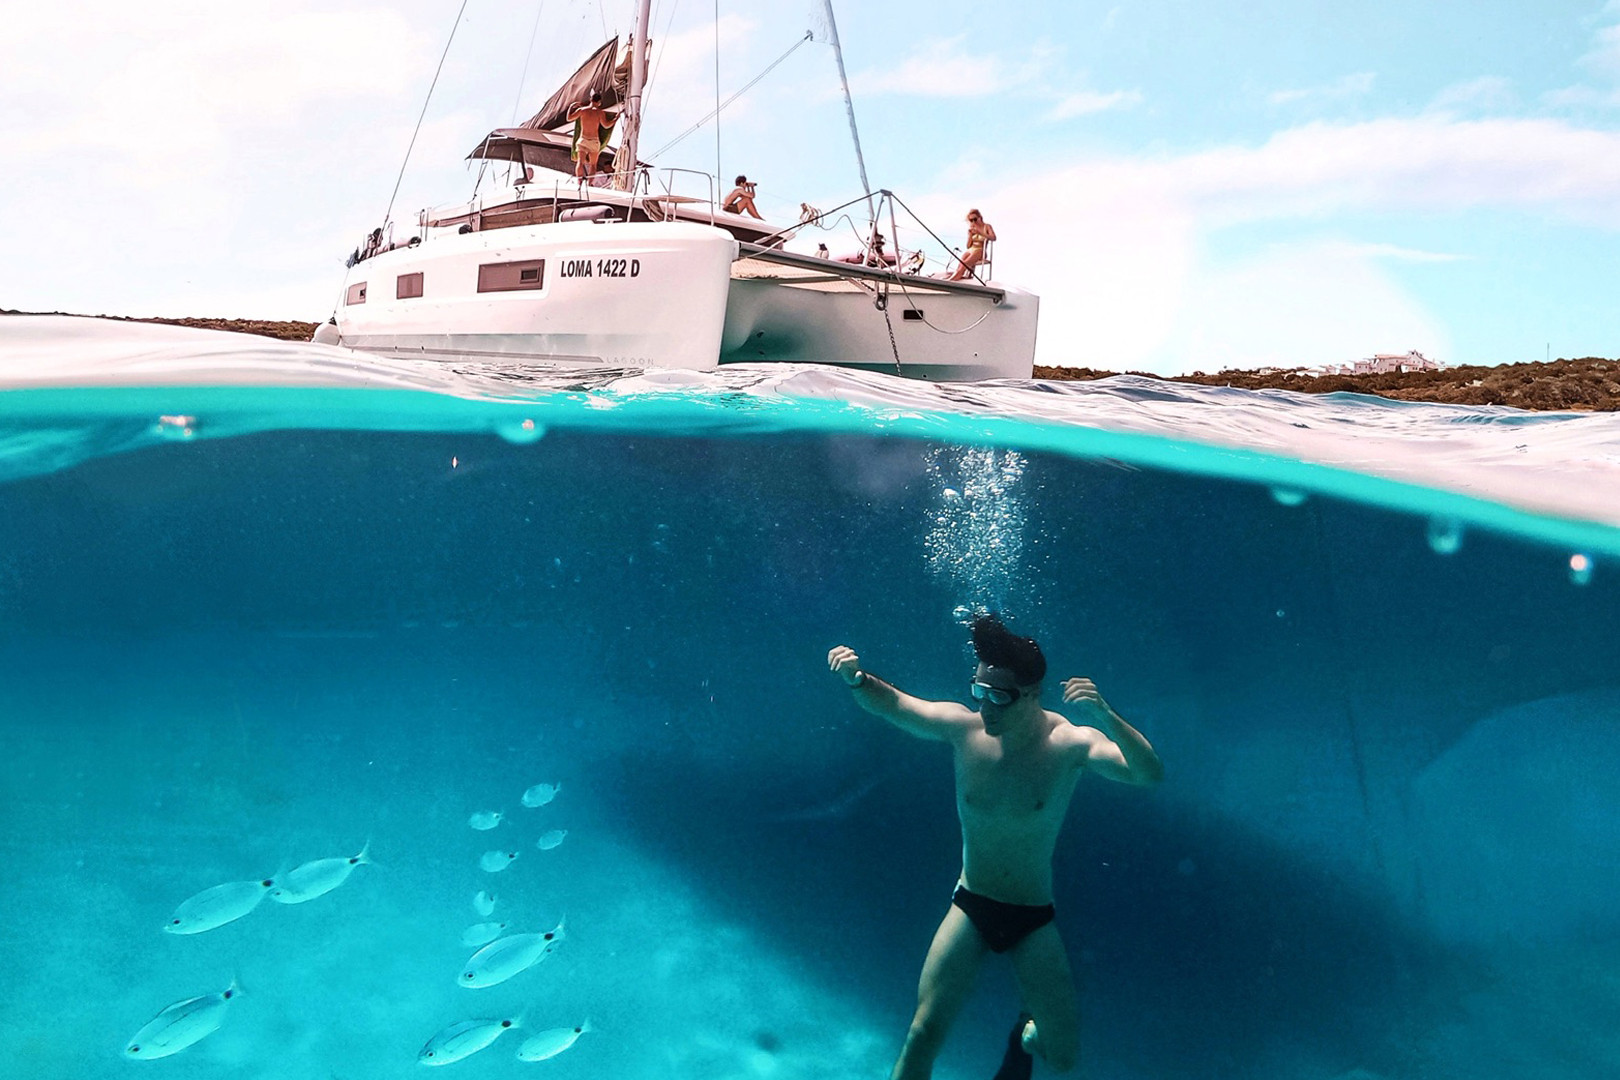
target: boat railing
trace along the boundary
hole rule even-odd
[[[710,224],[715,224],[718,202],[715,175],[698,170],[675,167],[660,167],[655,170],[656,181],[662,189],[662,197],[685,202],[707,202]],[[702,181],[705,194],[702,198],[684,193],[687,189],[683,184],[683,191],[676,190],[677,179],[684,177],[698,178]],[[649,199],[657,197],[649,195]]]

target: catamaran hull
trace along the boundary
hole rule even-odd
[[[483,358],[575,366],[712,369],[717,364],[736,240],[721,229],[686,223],[615,223],[563,222],[430,237],[420,244],[377,254],[350,268],[328,341],[362,351],[438,359]]]
[[[1039,304],[1036,294],[998,286],[998,298],[981,293],[906,290],[890,285],[885,308],[879,306],[880,289],[849,286],[816,287],[767,278],[732,278],[720,355],[720,363],[801,362],[865,369],[933,381],[975,381],[999,378],[1028,379],[1032,376]]]

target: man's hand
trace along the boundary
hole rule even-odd
[[[841,645],[829,650],[828,661],[830,671],[841,678],[846,684],[852,687],[856,685],[860,668],[858,655],[849,647]]]
[[[1116,715],[1097,689],[1094,682],[1088,678],[1076,677],[1066,680],[1063,684],[1063,699],[1065,703],[1077,705],[1080,711],[1100,721],[1097,726],[1104,726]]]

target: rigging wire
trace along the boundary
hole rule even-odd
[[[720,20],[719,0],[715,0],[714,39],[715,100],[716,98],[715,144],[716,160],[715,177],[717,187],[721,186],[723,173],[721,165],[721,134],[719,118],[720,104]]]
[[[647,80],[647,84],[643,89],[643,113],[646,111],[652,88],[656,85],[657,72],[661,69],[661,64],[668,42],[672,26],[680,5],[680,0],[676,0],[671,6],[669,17],[666,21],[665,30],[659,45],[657,53],[653,59]]]
[[[396,198],[407,166],[435,88],[455,35],[466,9],[468,0],[462,0],[461,6],[441,57],[409,144],[383,219],[383,228],[387,226],[391,217],[391,210]]]
[[[650,157],[657,158],[698,130],[710,120],[716,118],[721,110],[731,104],[766,77],[767,75],[807,42],[813,40],[813,32],[807,30],[804,36],[750,81],[736,91],[717,107],[667,143]]]
[[[545,0],[541,0],[531,34],[531,38],[525,58],[522,74],[519,81],[517,95],[512,113],[512,124],[516,126],[518,115],[521,108],[528,70],[532,59],[534,48],[545,6]]]

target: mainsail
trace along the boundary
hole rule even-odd
[[[596,51],[545,103],[537,113],[519,127],[527,129],[556,130],[569,123],[566,116],[573,106],[588,101],[593,90],[602,94],[602,107],[610,110],[619,106],[623,98],[624,81],[617,78],[619,39],[616,35]]]
[[[593,53],[544,104],[537,113],[516,128],[495,129],[467,157],[520,161],[566,171],[571,171],[572,145],[577,137],[577,122],[568,120],[568,113],[574,106],[587,102],[594,91],[601,94],[603,108],[614,111],[623,105],[629,78],[630,55],[619,61],[619,39],[616,35]],[[600,164],[605,170],[613,167],[615,154],[604,146]],[[612,129],[608,127],[602,132],[604,145]]]

